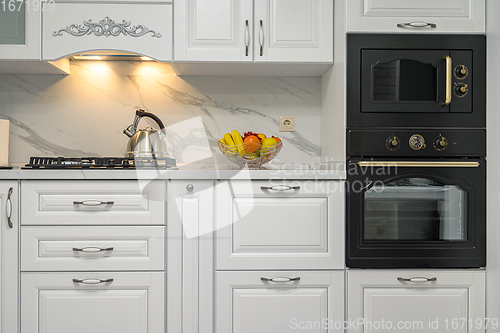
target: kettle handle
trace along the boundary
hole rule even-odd
[[[155,115],[151,113],[147,112],[146,112],[143,110],[137,110],[136,112],[136,116],[140,117],[139,118],[137,121],[137,125],[138,123],[140,118],[144,117],[148,117],[154,120],[158,125],[161,131],[165,129],[164,125],[160,119]]]

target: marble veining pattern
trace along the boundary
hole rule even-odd
[[[241,132],[251,131],[280,136],[284,143],[284,148],[273,162],[278,163],[318,163],[320,159],[320,79],[312,77],[177,77],[168,64],[121,61],[108,62],[74,61],[71,65],[72,75],[0,75],[0,118],[10,119],[10,163],[26,163],[30,156],[62,156],[69,157],[92,156],[123,156],[128,138],[121,132],[132,122],[136,108],[142,108],[160,117],[167,128],[167,140],[170,156],[176,158],[179,163],[228,163],[217,147],[217,141],[227,132],[235,128]],[[278,128],[279,116],[296,116],[296,131],[279,133]],[[147,118],[140,121],[139,127],[155,126],[154,122]]]

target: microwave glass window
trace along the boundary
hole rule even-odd
[[[422,178],[403,178],[392,182],[374,186],[365,192],[364,197],[365,202],[364,219],[364,240],[369,241],[467,241],[467,222],[466,217],[467,193],[458,186],[443,184],[439,182]]]
[[[378,63],[372,66],[373,97],[374,101],[394,102],[405,101],[425,101],[434,102],[438,100],[437,87],[437,77],[438,69],[431,64],[409,59],[401,59],[385,63]]]

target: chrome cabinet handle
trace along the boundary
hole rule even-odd
[[[287,282],[300,281],[300,277],[291,278],[287,277],[279,277],[271,278],[261,277],[261,281],[264,282],[275,282],[280,283]]]
[[[7,201],[6,210],[8,226],[11,228],[13,228],[13,224],[11,219],[12,215],[13,208],[12,203],[11,196],[13,192],[13,188],[12,187],[8,189]]]
[[[95,279],[89,278],[91,279],[73,279],[73,282],[76,283],[89,284],[93,284],[108,283],[113,282],[113,278],[105,279]]]
[[[263,56],[263,52],[264,38],[263,21],[264,20],[260,20],[260,29],[259,34],[260,52],[260,56]]]
[[[245,40],[245,48],[246,46],[245,56],[248,56],[249,50],[250,37],[249,32],[249,22],[250,21],[246,20],[246,25],[244,38]]]
[[[73,251],[76,252],[92,253],[105,252],[110,252],[114,250],[114,248],[112,247],[107,248],[91,247],[86,247],[82,248],[73,248]]]
[[[417,21],[413,22],[401,23],[397,24],[398,29],[399,28],[436,28],[437,26],[436,24],[428,22],[420,22]]]
[[[192,192],[194,189],[194,185],[190,184],[189,183],[186,187],[186,189],[188,192]]]
[[[435,277],[431,278],[423,277],[418,277],[406,278],[398,277],[397,280],[401,282],[410,282],[419,283],[432,282],[437,281],[437,278]]]
[[[114,205],[114,201],[108,201],[90,200],[87,200],[83,201],[73,201],[73,205],[78,205],[91,206],[110,205]]]
[[[283,191],[296,190],[300,190],[300,186],[296,186],[280,185],[276,185],[278,186],[273,186],[269,187],[265,186],[261,186],[261,190],[266,190]]]

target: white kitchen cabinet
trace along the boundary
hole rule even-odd
[[[58,3],[53,11],[43,10],[43,49],[42,56],[43,60],[56,60],[70,55],[88,51],[101,50],[110,50],[109,54],[117,54],[124,52],[144,55],[160,61],[172,61],[172,4],[148,3],[107,4],[99,3]]]
[[[476,320],[482,321],[485,317],[485,271],[421,270],[349,270],[347,283],[348,287],[347,295],[348,299],[347,319],[357,322],[359,318],[364,318],[367,324],[353,326],[347,332],[352,333],[363,332],[367,333],[397,330],[407,332],[416,332],[429,331],[475,333],[484,332],[484,323],[478,327]],[[384,321],[386,326],[380,326]]]
[[[255,0],[255,12],[254,35],[255,58],[256,62],[304,62],[333,63],[333,0]]]
[[[175,22],[174,61],[224,61],[253,62],[252,36],[253,26],[253,0],[241,0],[237,1],[229,0],[214,1],[210,0],[185,0],[176,3],[174,9]]]
[[[343,182],[339,181],[312,182],[288,181],[228,181],[218,183],[216,187],[216,266],[218,270],[303,269],[344,269],[344,235]]]
[[[19,185],[17,181],[0,181],[0,305],[1,309],[0,314],[0,332],[18,332],[18,297],[19,287],[18,283],[19,277],[19,270],[18,259],[19,251],[18,247],[19,243],[18,237],[19,233]]]
[[[344,271],[331,272],[323,271],[319,272],[309,271],[287,271],[227,272],[216,272],[216,315],[215,332],[220,333],[281,333],[297,331],[318,332],[343,332],[342,326],[335,327],[335,323],[342,324],[344,317]],[[330,321],[334,325],[325,326],[325,320]],[[307,329],[310,325],[314,325],[315,329]]]
[[[197,333],[212,333],[213,317],[214,287],[213,227],[214,181],[195,181],[173,180],[167,183],[168,201],[168,225],[171,232],[169,236],[169,254],[168,263],[169,289],[168,296],[169,302],[177,302],[178,306],[170,306],[168,314],[169,331],[180,332],[182,326],[182,332]]]
[[[98,226],[70,226],[42,227],[22,226],[21,231],[21,271],[77,271],[120,270],[124,271],[147,270],[165,270],[165,226],[114,226],[110,227]]]
[[[165,273],[157,272],[123,273],[125,272],[91,273],[72,272],[74,273],[23,273],[21,277],[21,333],[28,333],[140,333],[150,333],[165,332]]]
[[[347,0],[346,5],[347,32],[410,33],[485,33],[485,0],[423,0],[413,1],[391,0]]]
[[[11,59],[18,60],[36,60],[40,59],[41,45],[41,9],[35,10],[33,2],[13,2],[5,1],[0,4],[0,60],[7,60]]]
[[[22,190],[23,213],[21,224],[28,225],[165,225],[165,200],[166,194],[164,181],[151,181],[142,190],[138,181],[124,180],[98,181],[94,180],[80,181],[82,180],[40,181],[22,181]]]

